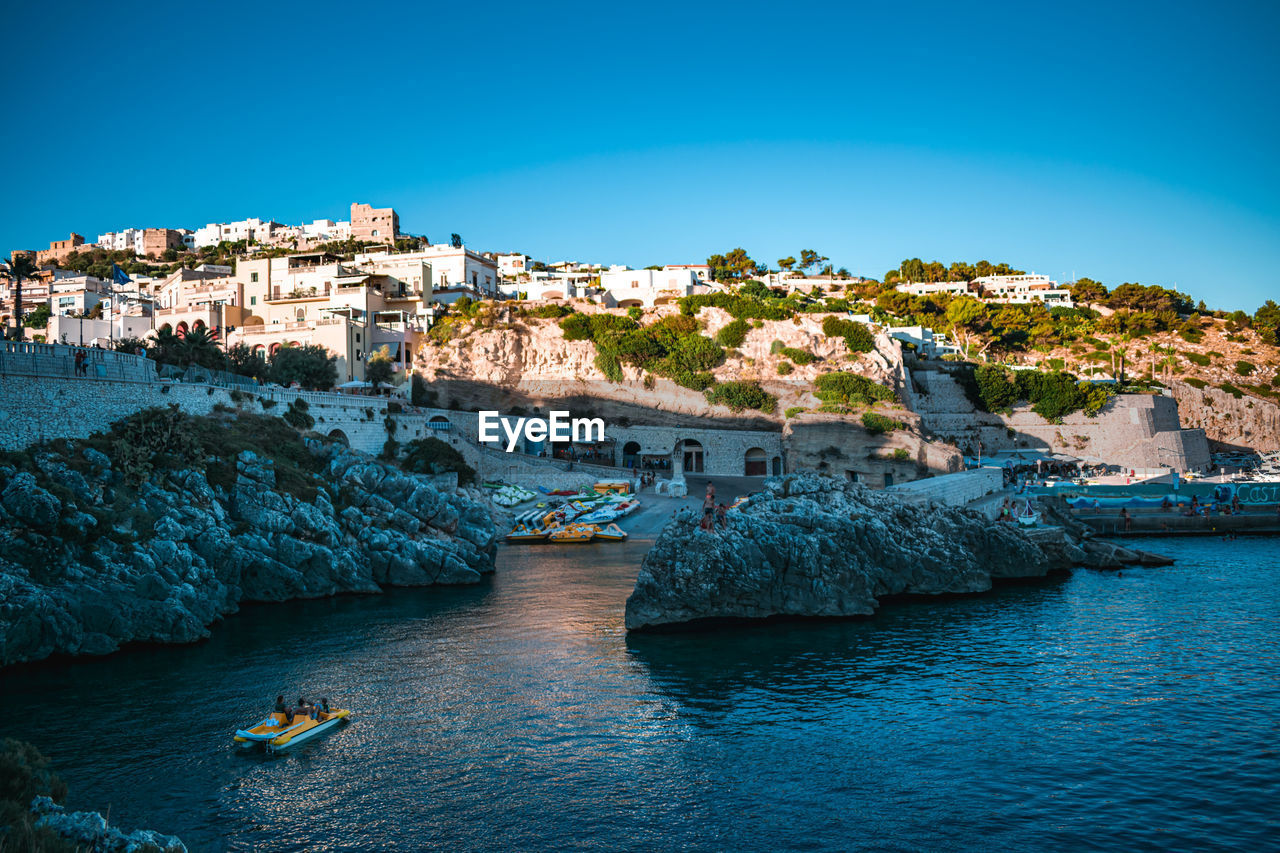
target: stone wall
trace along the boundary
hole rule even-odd
[[[958,382],[943,371],[915,371],[912,377],[923,393],[915,395],[923,424],[930,432],[962,448],[968,455],[977,455],[980,443],[983,456],[1003,450],[1025,449],[1073,456],[1089,462],[1102,462],[1133,469],[1177,468],[1181,470],[1202,470],[1210,464],[1208,446],[1203,430],[1180,428],[1178,401],[1172,396],[1125,394],[1116,396],[1097,417],[1091,418],[1080,412],[1065,417],[1060,425],[1050,423],[1026,406],[1017,407],[1008,417],[977,411]]]
[[[890,487],[893,492],[907,499],[934,500],[949,506],[962,506],[998,491],[1003,487],[1003,473],[1000,468],[987,467],[957,472],[897,485]]]
[[[1227,392],[1211,387],[1199,389],[1178,380],[1170,383],[1173,398],[1178,402],[1182,420],[1185,425],[1203,429],[1209,440],[1236,447],[1247,447],[1262,452],[1280,451],[1280,407],[1272,402],[1249,396],[1238,398]]]
[[[789,420],[784,432],[787,472],[807,470],[854,480],[875,488],[961,470],[964,461],[956,448],[942,443],[924,440],[916,433],[904,429],[874,436],[859,424],[840,416],[817,413],[803,413]]]
[[[372,398],[345,398],[339,395],[262,388],[249,394],[200,384],[145,382],[115,382],[86,379],[48,377],[6,376],[0,384],[0,447],[9,450],[20,449],[47,438],[84,438],[135,412],[150,407],[175,405],[191,415],[207,415],[218,405],[243,407],[247,411],[275,415],[282,414],[294,399],[306,400],[309,415],[316,419],[315,431],[345,438],[353,448],[370,453],[378,453],[388,437],[385,425],[386,403]],[[423,433],[422,418],[400,423],[398,439],[406,441]],[[261,400],[274,401],[274,405],[264,409]]]

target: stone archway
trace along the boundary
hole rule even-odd
[[[174,333],[179,337],[185,337],[189,331],[189,326],[184,320],[178,323]]]
[[[683,469],[685,473],[703,473],[705,466],[705,452],[700,442],[693,439],[684,439],[677,443],[675,450],[676,457],[683,459]]]
[[[746,451],[744,457],[744,476],[767,476],[768,472],[768,457],[766,451],[758,447],[753,447]]]
[[[781,476],[783,473],[782,457],[778,456],[773,456],[771,464],[771,472],[773,476]]]
[[[639,457],[641,450],[641,445],[637,442],[633,441],[629,441],[622,447],[622,461],[623,467],[632,468],[639,467],[640,462]]]
[[[350,443],[349,438],[343,430],[336,428],[328,432],[328,437],[349,447]]]

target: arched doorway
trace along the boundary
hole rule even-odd
[[[624,299],[618,301],[617,306],[620,308],[643,307],[643,302],[638,299]]]
[[[640,443],[633,441],[629,441],[623,446],[622,455],[623,466],[629,468],[634,468],[639,466],[639,461],[638,457],[641,450]]]
[[[783,474],[782,465],[782,458],[776,455],[772,460],[772,476],[779,476]]]
[[[427,423],[428,429],[439,432],[447,431],[451,430],[451,423],[448,418],[442,415],[436,415],[431,417]]]
[[[747,450],[745,454],[744,465],[744,476],[766,476],[768,473],[768,458],[766,452],[761,448],[755,447]]]
[[[189,330],[188,324],[184,321],[178,323],[175,333],[180,337],[185,337]]]
[[[350,447],[350,443],[348,437],[343,430],[335,428],[329,432],[328,437],[345,445]]]
[[[692,439],[685,439],[678,443],[676,449],[677,456],[683,460],[683,470],[687,473],[703,473],[705,465],[705,454],[700,442]]]

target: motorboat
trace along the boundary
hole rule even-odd
[[[292,723],[284,713],[274,713],[253,727],[237,730],[233,739],[240,748],[251,748],[260,744],[269,752],[282,752],[337,727],[349,718],[350,711],[345,708],[318,712],[315,718],[301,715],[294,717]]]

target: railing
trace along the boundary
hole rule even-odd
[[[76,378],[75,361],[76,350],[84,353],[86,360],[86,372],[82,377],[97,379],[133,382],[153,382],[156,378],[154,362],[138,355],[94,348],[63,345],[6,341],[0,349],[0,375],[20,375],[57,378]]]

